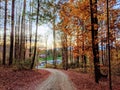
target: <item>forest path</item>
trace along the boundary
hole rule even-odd
[[[76,90],[72,83],[69,79],[67,75],[61,71],[54,69],[44,69],[47,70],[52,73],[51,74],[48,78],[49,79],[46,79],[41,85],[40,83],[40,87],[39,85],[36,90]]]

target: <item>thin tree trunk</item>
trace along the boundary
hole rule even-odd
[[[78,69],[79,67],[79,57],[80,59],[79,55],[80,51],[79,50],[79,30],[77,30],[77,54],[78,54],[76,58],[76,63]]]
[[[73,64],[73,59],[72,56],[73,58],[72,51],[72,37],[70,35],[70,62],[72,66]]]
[[[53,27],[53,60],[54,68],[56,68],[56,57],[57,59],[56,54],[56,37],[55,24],[56,15],[55,14],[55,8],[54,6],[53,14],[54,14]]]
[[[26,4],[26,0],[24,0],[23,10],[21,24],[21,37],[20,50],[20,58],[21,60],[25,60],[25,14]]]
[[[0,42],[2,42],[2,35],[0,33]],[[0,60],[4,59],[2,58],[2,54],[0,54]],[[2,4],[1,1],[3,0],[0,0],[0,8],[1,6],[2,8]],[[2,20],[2,15],[0,15],[0,20]],[[2,9],[0,9],[0,13],[2,13]],[[0,24],[0,28],[2,25],[3,24]]]
[[[103,44],[103,40],[101,40],[101,50],[102,56],[101,54],[102,62],[103,66],[104,64],[104,56],[103,49],[104,51]]]
[[[20,57],[20,18],[21,16],[19,14],[18,26],[18,44],[17,48],[18,46],[17,53],[17,58],[19,61]]]
[[[17,38],[17,26],[15,26],[15,43],[14,56],[16,62],[17,56],[17,48],[18,50],[17,45],[18,47],[17,43],[18,45],[17,41],[18,43]]]
[[[11,65],[13,61],[13,52],[14,40],[14,12],[15,0],[12,0],[12,8],[11,21],[11,30],[10,43],[10,52],[9,61],[9,65]]]
[[[7,18],[7,0],[5,0],[5,11],[4,24],[4,37],[3,50],[3,65],[7,64],[5,63],[6,59],[6,30]]]
[[[64,57],[65,59],[64,52],[64,46],[65,48],[64,43],[64,35],[61,35],[61,39],[62,51],[62,66],[64,70],[65,68],[65,60]]]
[[[17,36],[18,32],[17,34],[18,30],[18,23],[17,19],[18,21],[17,12],[17,7],[16,10],[16,19],[15,32],[15,43],[14,56],[16,62],[17,58],[18,53],[17,55],[18,51],[18,34]]]
[[[37,14],[36,23],[36,27],[35,40],[35,45],[33,57],[31,67],[29,68],[33,69],[35,60],[37,48],[37,38],[38,28],[38,24],[39,14],[39,10],[40,4],[39,0],[38,1]]]
[[[30,29],[29,28],[30,32],[30,42],[29,40],[30,44],[29,53],[29,57],[31,57],[32,53],[32,22],[29,23],[31,23],[29,27]]]
[[[55,28],[55,21],[54,19],[53,26],[53,30],[54,28],[53,33],[53,60],[54,68],[56,68],[56,44],[55,37],[56,39]]]
[[[25,60],[26,48],[25,43],[26,45],[26,26],[25,19],[26,7],[26,0],[24,0],[24,28],[23,29],[24,31],[23,36],[24,34],[23,39],[23,58],[25,62]]]
[[[108,0],[107,1],[107,32],[108,40],[107,38],[108,48],[108,55],[109,67],[109,89],[112,90],[112,86],[111,73],[111,66],[110,53],[110,37],[109,24],[109,5],[108,7],[109,3]]]
[[[47,43],[48,35],[46,35],[46,69],[47,67]]]
[[[23,59],[23,45],[22,47],[23,43],[23,33],[22,35],[23,31],[23,16],[22,14],[21,25],[21,29],[20,42],[20,59]]]
[[[65,35],[65,66],[66,66],[65,70],[69,69],[68,68],[68,50],[67,39],[67,35]]]
[[[32,21],[30,16],[29,21],[29,35],[30,39],[29,40],[30,44],[29,53],[29,57],[31,57],[32,51],[31,45],[32,33]],[[31,14],[33,10],[30,5],[30,10]],[[31,0],[30,3],[32,2]]]

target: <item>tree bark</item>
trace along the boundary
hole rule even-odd
[[[91,31],[92,35],[92,44],[93,52],[94,66],[95,80],[96,83],[99,83],[100,75],[101,75],[100,70],[99,61],[99,57],[98,44],[98,28],[95,27],[97,26],[98,27],[97,11],[97,0],[90,0],[90,4],[91,18],[91,27],[92,33]]]
[[[10,52],[9,61],[9,65],[11,65],[13,61],[13,52],[14,40],[14,12],[15,0],[12,0],[12,8],[11,21],[11,30],[10,43]]]
[[[29,21],[29,35],[30,39],[29,40],[30,44],[29,51],[29,56],[31,59],[32,49],[31,45],[32,33],[32,21],[30,16]],[[33,10],[30,5],[30,10],[31,14]],[[30,3],[32,2],[31,0]]]
[[[53,60],[54,68],[56,68],[56,42],[55,37],[56,39],[55,28],[55,19],[54,17],[53,26]]]
[[[111,73],[111,65],[110,52],[110,36],[109,23],[109,5],[108,7],[109,3],[108,0],[107,1],[107,32],[108,40],[107,38],[108,48],[108,56],[109,68],[109,89],[112,90],[112,86]]]
[[[16,10],[16,19],[15,32],[15,45],[14,54],[15,62],[18,58],[18,49],[19,51],[18,46],[19,46],[18,43],[19,42],[18,37],[18,27],[19,19],[18,21],[19,17],[19,15],[17,18],[17,7]]]
[[[62,41],[62,59],[63,69],[67,70],[68,68],[68,50],[67,39],[67,35],[64,33],[62,36],[61,41],[62,39],[61,43]]]
[[[4,37],[3,50],[3,63],[1,64],[5,65],[6,63],[5,64],[6,58],[6,30],[7,18],[7,0],[5,0],[5,10],[4,23]]]
[[[35,60],[37,48],[37,38],[38,28],[38,24],[39,14],[39,10],[40,4],[39,0],[38,1],[37,14],[36,23],[36,27],[35,40],[35,45],[33,57],[31,65],[31,67],[29,68],[33,69]]]
[[[26,4],[26,0],[24,0],[23,10],[21,24],[21,36],[20,49],[20,58],[21,60],[25,60],[25,18]]]
[[[46,69],[47,67],[47,44],[48,36],[47,34],[45,39],[46,41]]]

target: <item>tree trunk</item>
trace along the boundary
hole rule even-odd
[[[56,68],[56,44],[55,37],[56,39],[55,28],[55,19],[54,17],[53,26],[53,60],[54,68]]]
[[[30,44],[29,51],[29,56],[31,59],[32,50],[31,45],[32,33],[32,21],[30,16],[29,21],[29,35],[30,39],[29,40]],[[30,10],[31,14],[33,10],[30,5]],[[31,0],[30,3],[32,2]]]
[[[25,18],[26,4],[26,0],[24,0],[23,10],[21,24],[21,37],[20,50],[20,58],[21,60],[25,60]]]
[[[47,67],[47,42],[48,36],[47,34],[45,40],[46,38],[46,69]]]
[[[95,80],[96,83],[99,83],[100,75],[101,75],[100,70],[99,61],[99,57],[98,44],[98,28],[94,27],[97,26],[98,26],[97,12],[97,0],[90,0],[90,4],[91,18],[91,23],[92,27],[91,25],[92,35],[92,41],[93,55],[94,59],[93,57],[94,61],[94,66]]]
[[[79,58],[80,60],[79,53],[80,53],[79,48],[79,30],[77,30],[77,54],[78,54],[76,58],[76,65],[78,69],[79,67]]]
[[[7,64],[5,63],[6,59],[6,30],[7,18],[7,0],[5,0],[5,10],[4,23],[4,37],[3,50],[3,65]]]
[[[67,39],[67,35],[64,33],[62,37],[62,59],[63,67],[66,71],[68,68],[68,52]]]
[[[30,68],[33,69],[35,60],[37,47],[37,38],[38,28],[38,24],[39,14],[39,10],[40,4],[39,0],[38,1],[37,14],[36,23],[36,27],[35,40],[35,44],[34,53],[31,66]]]
[[[108,55],[109,67],[109,89],[112,90],[112,86],[111,73],[111,66],[110,53],[110,37],[109,24],[109,5],[108,7],[109,3],[108,0],[107,1],[107,32],[108,40],[107,38],[108,48]]]
[[[73,60],[72,47],[72,37],[70,35],[70,63],[72,68],[73,66],[72,67],[73,64]]]
[[[13,52],[14,40],[14,12],[15,0],[12,0],[12,8],[11,21],[11,30],[10,43],[10,52],[9,61],[9,65],[11,65],[13,61]]]
[[[19,15],[17,18],[17,7],[16,10],[16,19],[15,32],[15,45],[14,54],[15,62],[18,58],[17,59],[18,55],[18,49],[19,51],[18,46],[19,46],[18,43],[19,42],[18,37],[18,27],[19,19],[18,21],[19,17]]]
[[[18,37],[17,42],[18,40],[17,52],[17,58],[19,61],[20,57],[20,18],[21,16],[19,14],[18,26],[18,34],[17,32]]]
[[[24,26],[23,31],[24,29],[23,36],[24,34],[23,39],[23,60],[25,60],[26,48],[25,44],[26,42],[26,26],[25,19],[26,7],[26,0],[24,0],[24,12],[23,10],[24,14],[24,23],[23,21]]]
[[[67,40],[67,36],[64,32],[63,35],[61,37],[62,50],[62,61],[63,69],[67,70],[68,68],[68,53]]]
[[[65,70],[69,69],[68,68],[68,50],[67,39],[67,35],[65,33],[65,54],[64,52],[65,56]]]

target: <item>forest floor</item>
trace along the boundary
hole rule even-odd
[[[99,83],[100,84],[95,83],[93,74],[89,74],[81,73],[79,71],[79,73],[73,70],[66,70],[68,71],[64,71],[62,72],[66,73],[74,84],[77,89],[78,90],[109,90],[109,84],[108,86],[109,82],[108,79],[102,78]],[[120,76],[113,76],[112,79],[112,89],[115,90],[120,90]]]
[[[65,71],[63,70],[49,69],[31,70],[24,70],[18,71],[8,68],[6,68],[0,67],[0,90],[109,90],[109,85],[108,79],[101,79],[99,84],[97,84],[95,83],[93,74],[92,74],[77,72],[74,70],[69,70]],[[120,77],[118,76],[113,76],[112,79],[113,90],[120,90]]]
[[[25,70],[17,71],[10,68],[6,68],[0,67],[0,90],[35,90],[37,86],[45,80],[50,74],[51,73],[45,70]]]

